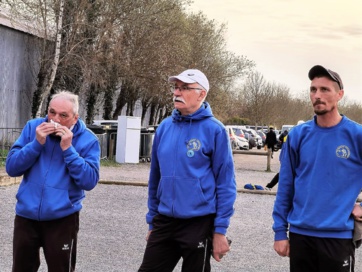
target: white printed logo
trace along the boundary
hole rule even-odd
[[[68,244],[64,244],[64,245],[62,249],[63,250],[69,250],[69,245]]]
[[[205,247],[203,242],[199,242],[198,248],[204,248]]]

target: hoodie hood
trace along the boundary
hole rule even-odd
[[[176,109],[175,108],[172,112],[172,116],[173,122],[190,122],[200,120],[207,118],[213,117],[213,114],[210,106],[208,102],[204,102],[200,105],[202,106],[195,112],[191,114],[187,115],[181,115],[181,113]]]

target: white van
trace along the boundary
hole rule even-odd
[[[283,125],[281,130],[281,134],[282,133],[286,130],[289,132],[295,125]]]

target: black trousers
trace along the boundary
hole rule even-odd
[[[279,179],[279,171],[273,178],[266,186],[266,187],[271,189],[272,188],[278,183]]]
[[[314,237],[290,233],[290,272],[297,272],[354,272],[355,254],[355,248],[352,239],[345,239],[323,238]]]
[[[141,272],[151,271],[164,272],[172,272],[180,259],[183,258],[182,269],[183,272],[206,272],[211,271],[210,259],[212,250],[212,239],[214,224],[214,219],[215,215],[210,215],[201,217],[197,217],[189,219],[176,219],[161,215],[156,215],[153,220],[153,229],[149,237],[144,255],[143,261],[138,271]]]
[[[45,259],[47,263],[48,272],[64,272],[75,271],[77,243],[77,236],[79,229],[79,212],[78,212],[63,218],[50,221],[37,221],[28,219],[18,216],[15,217],[14,226],[13,253],[13,265],[12,272],[37,272],[40,265],[40,248],[43,248]]]

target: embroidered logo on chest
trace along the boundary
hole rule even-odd
[[[197,151],[201,148],[201,144],[199,140],[197,139],[192,139],[188,141],[187,145],[187,149],[190,150]]]
[[[195,153],[195,151],[196,151],[200,150],[201,146],[201,144],[199,140],[197,139],[192,139],[187,142],[187,156],[190,158],[194,157]]]
[[[338,146],[336,150],[336,156],[340,158],[347,159],[350,157],[350,150],[347,146],[343,145],[339,146]]]

